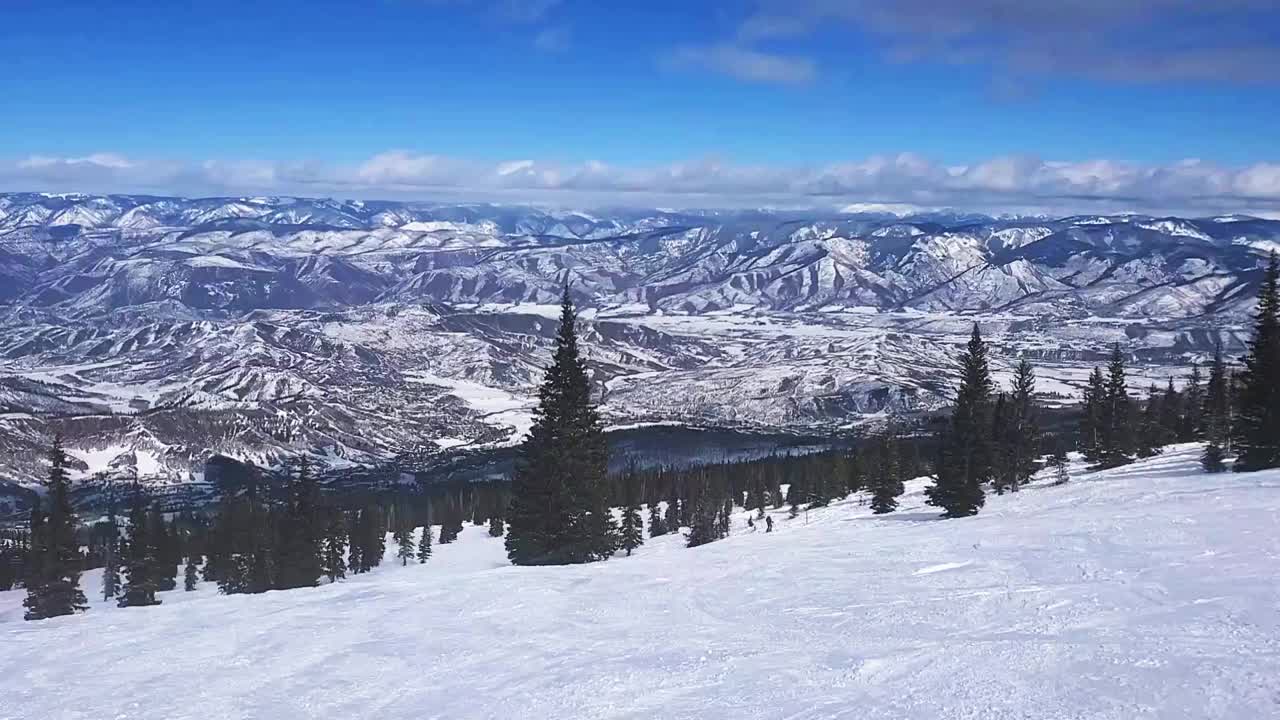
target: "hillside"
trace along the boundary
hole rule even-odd
[[[470,527],[423,566],[384,566],[370,574],[316,589],[219,598],[207,585],[197,593],[165,592],[160,607],[122,610],[99,606],[80,616],[19,623],[21,593],[0,593],[0,718],[412,718],[1071,718],[1264,718],[1280,714],[1280,472],[1206,475],[1198,471],[1196,446],[1174,446],[1159,457],[1112,471],[1090,473],[1074,465],[1070,484],[1051,488],[1044,479],[1017,494],[994,498],[977,518],[943,521],[921,503],[922,480],[910,483],[900,512],[873,518],[857,497],[790,519],[779,510],[774,534],[747,531],[740,516],[730,538],[689,551],[671,535],[644,545],[634,557],[578,567],[518,568],[507,565],[500,541]]]

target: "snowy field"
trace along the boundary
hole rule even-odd
[[[739,523],[729,539],[690,551],[671,535],[643,546],[634,557],[579,567],[517,568],[506,565],[501,542],[468,525],[455,545],[439,546],[427,566],[384,566],[373,573],[316,589],[219,598],[211,587],[165,593],[160,607],[121,610],[99,605],[81,616],[21,623],[21,592],[0,593],[0,718],[280,719],[759,718],[795,720],[803,718],[1111,718],[1280,718],[1280,471],[1244,475],[1199,473],[1195,447],[1182,446],[1137,465],[1092,475],[1076,467],[1071,483],[992,498],[977,518],[941,522],[921,502],[922,482],[911,483],[899,513],[874,519],[857,498],[790,519],[778,512],[775,533],[749,532]],[[96,592],[97,573],[88,573],[85,588]]]

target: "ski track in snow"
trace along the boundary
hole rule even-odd
[[[469,525],[455,544],[439,546],[426,566],[385,565],[372,573],[314,589],[220,598],[207,583],[194,593],[168,592],[160,607],[122,610],[99,604],[81,616],[21,623],[21,591],[0,593],[0,718],[30,720],[85,718],[457,719],[530,718],[922,718],[1111,718],[1276,718],[1280,709],[1280,470],[1244,475],[1199,473],[1196,447],[1180,445],[1149,461],[1092,475],[1075,465],[1071,483],[994,497],[976,518],[942,521],[921,502],[922,481],[910,482],[899,513],[874,518],[857,497],[790,519],[777,510],[774,534],[748,531],[740,513],[731,538],[690,551],[672,535],[647,543],[632,557],[579,567],[518,568],[507,565],[501,541]],[[97,572],[84,575],[87,593],[97,591]]]

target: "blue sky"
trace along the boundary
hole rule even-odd
[[[1003,186],[1010,202],[1076,195],[1146,203],[1177,178],[1175,195],[1220,194],[1246,206],[1280,198],[1280,51],[1280,10],[1272,0],[1057,0],[972,0],[788,0],[614,3],[567,0],[418,0],[213,2],[9,0],[0,7],[0,43],[7,60],[0,82],[0,187],[85,185],[63,188],[195,192],[276,190],[428,196],[443,189],[553,196],[556,190],[723,198],[903,202],[964,201],[956,186],[981,185],[981,203],[998,202]],[[1014,162],[1016,177],[976,178],[976,167]]]

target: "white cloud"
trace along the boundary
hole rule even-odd
[[[487,162],[393,149],[349,166],[318,161],[278,162],[215,160],[194,163],[134,158],[111,153],[74,157],[36,155],[0,162],[0,189],[205,195],[267,193],[353,197],[429,197],[521,201],[561,201],[565,204],[614,204],[718,207],[767,205],[780,207],[907,206],[944,207],[992,212],[1102,212],[1120,210],[1189,213],[1240,212],[1268,215],[1280,212],[1280,164],[1262,163],[1233,168],[1193,159],[1165,165],[1139,165],[1112,160],[1048,161],[1028,156],[997,157],[965,166],[946,166],[914,153],[874,156],[860,160],[819,166],[779,166],[738,164],[713,158],[649,167],[622,166],[596,161],[568,165],[527,159]]]
[[[816,66],[811,59],[770,53],[728,44],[708,46],[688,46],[674,49],[660,56],[660,63],[669,69],[698,69],[722,74],[749,82],[790,85],[802,85],[811,82],[816,74]]]

